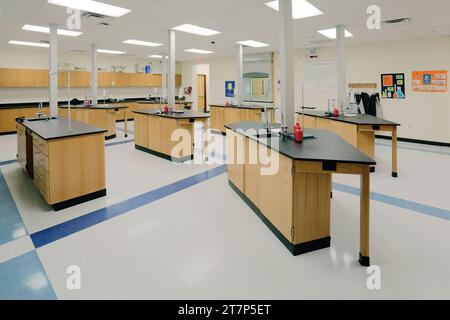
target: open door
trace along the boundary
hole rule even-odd
[[[198,111],[201,112],[206,112],[207,100],[207,96],[206,91],[207,93],[206,82],[206,75],[198,75],[198,95],[197,93],[198,99],[197,98],[198,104]]]

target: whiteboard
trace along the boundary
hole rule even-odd
[[[305,75],[304,88],[305,92],[312,93],[324,93],[337,92],[337,65],[335,61],[330,61],[326,62],[305,62]]]

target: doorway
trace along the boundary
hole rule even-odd
[[[198,80],[197,92],[198,90],[197,97],[197,101],[198,111],[201,112],[206,112],[207,100],[207,86],[206,75],[202,74],[198,74]]]

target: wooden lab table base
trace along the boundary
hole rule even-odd
[[[398,125],[393,123],[389,125],[389,121],[382,125],[375,125],[359,124],[340,121],[336,119],[307,115],[305,115],[304,124],[306,128],[313,128],[327,130],[334,132],[349,143],[356,147],[370,158],[375,158],[375,136],[376,132],[392,132],[392,177],[398,178],[398,141],[397,131]],[[371,166],[370,170],[373,174],[376,170],[375,166]],[[297,119],[302,124],[302,117],[300,114]],[[372,117],[371,118],[377,119],[378,118]]]
[[[202,114],[199,116],[189,111],[192,116],[187,118],[171,117],[152,114],[152,110],[136,111],[134,116],[135,122],[135,146],[138,150],[178,163],[194,160],[194,123],[199,122],[203,123],[202,137],[204,151],[207,151],[208,131],[208,121],[209,115]],[[179,141],[172,141],[172,134],[178,129],[184,129],[189,133],[190,141],[185,143],[179,150],[175,150],[180,143]],[[208,152],[204,152],[203,159],[207,161]]]
[[[294,256],[330,247],[331,202],[330,195],[332,188],[332,174],[344,174],[359,175],[361,179],[360,210],[360,242],[359,263],[363,266],[370,266],[369,238],[370,234],[370,164],[355,164],[321,161],[304,161],[294,160],[266,147],[251,139],[245,137],[245,157],[239,156],[237,144],[233,142],[239,134],[227,129],[227,155],[235,155],[235,159],[229,159],[228,171],[229,183],[232,188],[268,227]],[[259,149],[265,153],[279,156],[279,171],[274,175],[265,176],[261,174],[261,168],[265,166],[258,159],[257,163],[249,161],[249,152]],[[239,159],[244,160],[239,163]]]

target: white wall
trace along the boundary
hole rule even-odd
[[[49,61],[48,50],[22,48],[18,49],[2,48],[0,51],[0,68],[46,69],[48,69]],[[161,74],[161,63],[157,60],[152,60],[129,57],[126,57],[98,54],[98,67],[105,71],[112,71],[112,66],[116,66],[126,67],[125,72],[136,72],[136,65],[143,66],[150,62],[152,67],[152,73]],[[29,88],[25,89],[21,88],[0,88],[0,102],[24,102],[47,101],[49,96],[48,89],[44,88]],[[105,93],[108,98],[135,98],[146,97],[150,94],[155,95],[159,95],[161,91],[160,88],[128,88],[113,87],[111,88],[99,88],[99,99],[103,98]],[[72,64],[72,69],[90,70],[90,55],[81,53],[66,54],[68,53],[60,53],[58,59],[58,64],[68,63]],[[77,88],[72,90],[72,98],[84,99],[85,95],[90,92],[88,88]],[[67,99],[67,88],[59,88],[59,100],[63,100]],[[177,74],[181,73],[181,64],[177,62]]]
[[[450,143],[450,93],[418,93],[412,91],[411,82],[411,71],[428,70],[450,70],[450,37],[439,37],[406,41],[352,46],[347,47],[347,82],[376,82],[380,87],[381,73],[405,73],[406,81],[406,100],[394,100],[382,99],[383,113],[384,118],[400,123],[399,137]],[[215,59],[209,59],[202,62],[210,65],[210,86],[209,103],[223,103],[228,100],[225,96],[224,84],[226,80],[236,80],[236,61],[235,57]],[[306,50],[297,51],[295,64],[296,72],[296,94],[295,103],[298,108],[301,103],[301,88],[304,81]],[[328,98],[335,98],[335,93],[329,92],[305,94],[305,106],[315,106],[322,110],[326,110]],[[192,73],[192,66],[196,62],[183,62],[183,86],[192,85],[192,77],[186,76]],[[280,106],[277,81],[279,81],[278,54],[274,56],[275,81],[274,106]],[[335,48],[321,48],[320,57],[322,61],[334,61],[336,57]]]

